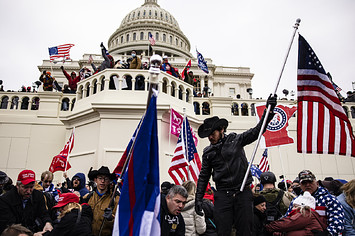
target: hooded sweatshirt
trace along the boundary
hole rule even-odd
[[[78,177],[80,179],[80,183],[78,187],[76,188],[74,188],[74,190],[79,192],[81,197],[82,197],[89,193],[89,189],[88,191],[85,186],[86,181],[85,174],[78,172],[80,173],[75,174],[72,179],[72,184],[75,177]]]

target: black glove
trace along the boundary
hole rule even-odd
[[[203,216],[204,214],[203,215],[202,205],[202,201],[196,200],[195,201],[195,210],[198,215]]]
[[[109,221],[113,220],[112,211],[112,209],[111,208],[107,208],[104,210],[104,214],[103,217],[107,219]]]
[[[103,42],[101,42],[100,46],[101,48],[104,47]]]
[[[61,66],[60,69],[63,70],[64,70],[64,66]]]
[[[270,104],[271,106],[271,110],[269,111],[273,111],[277,104],[277,96],[275,93],[274,97],[271,93],[267,100],[266,106],[267,108]]]

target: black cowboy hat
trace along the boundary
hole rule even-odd
[[[90,170],[88,174],[89,180],[93,181],[98,175],[104,175],[109,177],[111,179],[109,180],[113,180],[117,177],[116,176],[114,173],[110,173],[110,172],[109,168],[105,166],[101,166],[100,169],[96,170]]]
[[[207,137],[211,134],[218,128],[222,126],[223,127],[227,128],[228,126],[228,122],[227,120],[223,118],[221,119],[217,116],[216,116],[209,118],[205,119],[203,124],[198,128],[198,134],[200,138],[204,138]]]

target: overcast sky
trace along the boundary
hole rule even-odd
[[[352,89],[352,83],[355,79],[354,73],[355,51],[355,0],[269,0],[221,0],[217,1],[207,0],[158,0],[158,4],[172,14],[179,23],[181,29],[190,41],[192,54],[196,56],[195,45],[205,58],[211,58],[216,65],[249,67],[255,75],[252,81],[254,92],[253,97],[265,97],[274,90],[291,39],[294,23],[298,17],[302,20],[299,30],[315,51],[326,71],[331,73],[335,82],[346,92]],[[69,43],[76,44],[71,50],[71,58],[78,61],[84,53],[100,53],[100,41],[106,45],[109,37],[120,25],[123,18],[132,10],[143,4],[145,0],[11,0],[0,0],[0,53],[1,57],[0,70],[0,77],[4,82],[4,88],[17,90],[23,85],[28,86],[40,76],[37,66],[42,64],[42,60],[49,58],[48,47]],[[296,90],[297,48],[297,38],[296,36],[278,91],[280,97],[282,89]]]

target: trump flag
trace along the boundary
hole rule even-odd
[[[69,155],[71,152],[73,148],[74,144],[74,135],[75,129],[74,127],[71,135],[68,141],[61,152],[53,158],[51,164],[49,168],[49,171],[53,173],[57,171],[66,171],[71,168],[71,166],[68,161]]]
[[[134,236],[143,235],[160,235],[160,221],[159,217],[160,211],[160,196],[158,143],[157,128],[156,96],[154,95],[151,99],[149,106],[143,119],[140,127],[137,131],[127,169],[123,174],[123,185],[117,209],[114,225],[113,235],[130,235]]]
[[[261,142],[261,147],[264,148],[268,147],[277,146],[294,143],[294,139],[288,135],[288,125],[289,127],[288,121],[296,111],[298,107],[294,106],[277,105],[274,110],[275,115],[268,125],[266,131],[263,135]],[[261,118],[264,111],[266,107],[265,105],[256,105],[256,108],[258,120]]]

